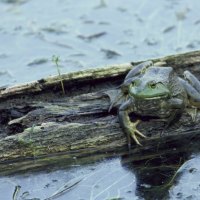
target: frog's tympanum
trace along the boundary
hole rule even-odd
[[[131,138],[137,143],[135,144],[141,145],[137,138],[137,136],[144,138],[147,137],[139,131],[136,126],[141,120],[136,120],[135,122],[131,122],[129,114],[132,113],[136,116],[155,118],[165,121],[169,124],[179,117],[186,107],[191,107],[200,108],[200,81],[193,75],[188,71],[184,71],[184,79],[178,77],[172,67],[164,67],[154,66],[152,62],[148,61],[137,66],[132,69],[127,75],[121,87],[121,95],[126,99],[120,106],[118,110],[118,115],[120,124],[122,128],[127,135],[129,149],[131,144]],[[112,102],[111,108],[112,106],[117,102]]]

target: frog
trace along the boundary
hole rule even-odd
[[[135,141],[136,145],[142,146],[138,138],[139,137],[145,139],[146,137],[143,133],[139,131],[137,127],[141,120],[138,118],[146,117],[166,122],[166,127],[173,123],[174,121],[179,120],[183,112],[187,107],[191,107],[195,109],[200,108],[200,82],[192,73],[188,71],[184,71],[182,78],[178,76],[174,69],[170,66],[161,66],[151,61],[146,61],[136,66],[129,71],[120,87],[120,94],[113,101],[110,106],[109,110],[123,97],[124,100],[122,102],[118,107],[118,117],[120,125],[123,130],[127,135],[128,147],[130,150],[132,138]],[[134,123],[130,118],[130,113],[138,117]]]

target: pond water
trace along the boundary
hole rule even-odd
[[[19,199],[30,199],[34,198],[45,199],[49,197],[60,189],[61,191],[63,187],[70,184],[71,182],[76,183],[76,181],[81,181],[75,186],[70,190],[64,193],[64,195],[60,195],[58,199],[64,200],[69,199],[76,199],[95,200],[108,199],[126,196],[128,199],[132,199],[135,193],[135,177],[132,173],[127,170],[123,169],[120,165],[120,159],[116,158],[116,159],[107,160],[106,162],[97,162],[96,164],[84,166],[74,166],[73,168],[66,170],[59,170],[52,172],[44,172],[36,174],[26,174],[4,178],[0,182],[1,186],[0,190],[1,198],[4,199],[12,199],[13,194],[16,186],[20,186],[21,187],[18,194]]]
[[[29,0],[1,0],[0,6],[0,86],[17,84],[36,80],[51,75],[57,75],[57,70],[51,60],[53,55],[59,56],[61,61],[61,72],[64,73],[107,65],[148,59],[188,51],[200,49],[200,0],[162,0],[149,1],[145,0],[128,0],[124,1],[118,0],[80,0],[76,2],[71,0],[53,0],[49,1]],[[135,171],[123,165],[120,157],[101,161],[91,164],[52,171],[4,177],[0,177],[0,199],[12,199],[15,193],[18,199],[43,199],[47,198],[67,184],[76,184],[70,190],[61,195],[56,199],[88,199],[93,200],[110,199],[148,199],[148,197],[137,193],[137,182]],[[169,199],[200,199],[200,186],[198,180],[200,180],[200,155],[194,155],[180,167],[180,180],[169,191]],[[150,185],[144,183],[143,187],[149,189]],[[154,199],[159,198],[155,191]]]
[[[125,3],[120,0],[81,0],[77,3],[71,0],[53,0],[49,1],[31,0],[2,0],[0,3],[0,64],[0,86],[27,82],[51,75],[55,75],[57,72],[55,67],[51,60],[52,56],[56,55],[60,56],[63,73],[106,65],[147,59],[172,54],[177,52],[181,52],[198,49],[200,45],[199,37],[200,29],[200,19],[199,14],[200,4],[198,0],[189,1],[185,0],[180,1],[176,0],[151,1],[145,0],[126,0]]]

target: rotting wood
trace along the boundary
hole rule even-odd
[[[110,103],[108,93],[117,91],[117,88],[122,81],[125,75],[132,67],[141,62],[132,62],[132,63],[108,66],[104,68],[94,69],[62,75],[63,82],[65,86],[66,95],[62,95],[60,83],[60,78],[56,76],[21,85],[0,89],[0,122],[1,126],[0,131],[0,170],[5,168],[5,163],[13,163],[28,159],[48,158],[46,157],[60,153],[76,153],[76,156],[100,152],[116,151],[122,147],[126,147],[126,137],[119,126],[116,109],[109,113],[108,110]],[[160,138],[160,132],[162,132],[163,124],[159,122],[146,121],[141,123],[139,129],[149,137],[141,141],[144,147],[137,147],[133,145],[133,149],[135,155],[139,154],[138,159],[142,159],[140,152],[146,151],[151,152],[151,149],[159,148],[158,146],[166,143],[170,145],[184,136],[184,141],[193,139],[199,137],[198,131],[193,131],[199,129],[199,123],[200,119],[199,114],[195,123],[192,123],[188,115],[185,112],[179,122],[178,122],[163,134],[162,138]],[[180,74],[187,69],[194,73],[198,77],[200,77],[200,51],[196,51],[152,60],[154,63],[159,62],[166,66],[170,65]],[[148,157],[151,154],[143,154]]]

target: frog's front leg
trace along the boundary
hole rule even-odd
[[[130,113],[134,111],[132,105],[133,107],[133,104],[132,99],[129,99],[129,100],[120,106],[118,115],[120,124],[122,128],[125,132],[127,136],[128,143],[128,147],[130,150],[131,144],[131,136],[135,142],[139,145],[142,146],[138,140],[136,136],[137,135],[143,138],[147,137],[146,136],[142,134],[138,129],[137,131],[137,126],[140,121],[140,120],[135,121],[137,122],[131,122],[129,115]]]

